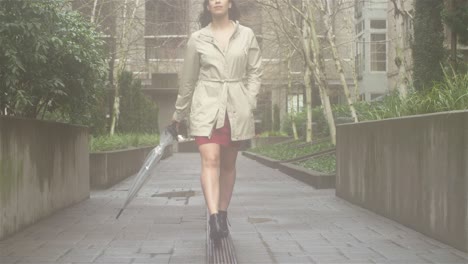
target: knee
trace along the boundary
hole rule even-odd
[[[220,168],[221,171],[225,173],[229,173],[235,171],[235,163],[222,162]]]
[[[208,168],[218,168],[219,166],[219,156],[217,155],[207,155],[202,158],[203,163],[203,167]]]

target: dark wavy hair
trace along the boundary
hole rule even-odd
[[[212,16],[210,12],[207,8],[208,4],[209,4],[209,0],[205,0],[203,4],[203,10],[200,15],[199,18],[199,22],[202,28],[208,25],[212,20]],[[237,21],[240,19],[240,12],[236,5],[234,0],[229,0],[231,4],[231,8],[229,10],[228,15],[230,20]]]

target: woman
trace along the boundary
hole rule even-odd
[[[233,0],[205,0],[200,20],[202,29],[193,33],[188,40],[178,97],[175,106],[176,110],[173,116],[173,122],[178,123],[185,118],[190,108],[190,134],[194,136],[200,152],[202,165],[201,182],[210,217],[209,221],[211,238],[217,240],[228,235],[229,231],[227,225],[227,211],[231,198],[236,176],[236,160],[241,141],[254,137],[254,121],[252,112],[256,106],[256,97],[260,88],[261,68],[261,59],[260,50],[252,29],[238,24],[239,12]],[[246,86],[242,81],[246,76]]]

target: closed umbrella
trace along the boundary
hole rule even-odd
[[[160,160],[163,154],[166,147],[171,144],[175,140],[177,140],[177,131],[174,123],[166,128],[160,137],[160,142],[158,146],[151,150],[142,166],[139,171],[131,187],[128,191],[127,198],[122,208],[117,215],[116,218],[117,220],[123,211],[127,206],[136,196],[138,192],[150,177],[152,170],[155,166]]]

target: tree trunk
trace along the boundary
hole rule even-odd
[[[306,137],[306,142],[311,142],[313,139],[313,128],[312,103],[312,92],[311,75],[310,68],[306,67],[305,71],[304,78],[306,97],[307,118]]]
[[[350,92],[346,79],[343,68],[343,64],[340,57],[339,57],[335,42],[335,37],[334,28],[332,22],[330,6],[328,3],[326,3],[326,9],[322,1],[320,0],[321,5],[322,4],[321,8],[322,16],[327,32],[326,38],[331,48],[333,57],[335,64],[336,69],[340,77],[341,84],[342,84],[345,96],[350,109],[351,115],[355,121],[353,122],[358,122],[358,119],[355,108],[353,104],[353,101],[351,97]]]
[[[454,29],[450,29],[451,41],[451,65],[454,70],[457,71],[457,44],[458,40],[457,38],[457,34]],[[449,9],[452,14],[453,14],[456,8],[456,0],[449,0]]]
[[[91,23],[94,23],[95,22],[96,12],[96,11],[98,0],[94,0],[94,1],[91,17]]]
[[[292,83],[291,66],[291,62],[293,54],[294,53],[289,50],[287,65],[288,67],[288,88],[287,90],[288,92],[292,90]],[[297,133],[296,118],[296,109],[291,109],[290,117],[293,134],[294,139],[296,140],[299,138]]]
[[[358,77],[358,73],[356,68],[356,64],[354,56],[351,59],[352,74],[354,85],[354,100],[352,101],[356,102],[359,101],[359,88]]]
[[[309,19],[308,23],[311,36],[309,44],[313,52],[313,62],[311,70],[315,71],[314,72],[315,80],[317,81],[319,89],[322,104],[322,108],[329,128],[331,140],[333,145],[336,145],[336,129],[330,101],[328,93],[328,86],[325,69],[324,61],[320,52],[321,51],[320,46],[319,40],[315,28],[316,24],[315,23],[314,11],[313,5],[309,5],[307,10]]]
[[[402,0],[392,0],[395,9],[394,13],[396,28],[396,33],[397,39],[395,47],[396,54],[395,58],[395,62],[398,69],[397,85],[397,89],[401,98],[406,98],[408,91],[408,86],[410,79],[409,75],[407,71],[407,65],[405,53],[404,51],[405,47],[405,42],[407,34],[406,30],[404,17],[405,11]]]
[[[139,5],[139,0],[135,0],[135,5],[130,18],[128,20],[127,16],[129,0],[125,0],[123,6],[123,16],[122,31],[122,35],[119,42],[117,52],[120,56],[119,57],[119,61],[117,67],[117,71],[116,75],[117,80],[114,84],[114,101],[112,109],[112,115],[110,129],[110,135],[113,135],[115,131],[117,125],[120,112],[120,89],[118,81],[121,75],[125,69],[128,56],[130,43],[128,33],[132,27],[135,20],[136,10]]]
[[[312,104],[312,95],[311,68],[312,64],[311,57],[316,55],[312,51],[310,44],[311,30],[308,25],[306,18],[303,18],[302,24],[303,28],[302,30],[303,44],[305,59],[305,64],[306,64],[304,76],[305,91],[306,103],[307,123],[306,130],[306,142],[311,142],[313,139],[313,127]],[[305,9],[309,4],[307,0],[307,3],[302,3]]]

